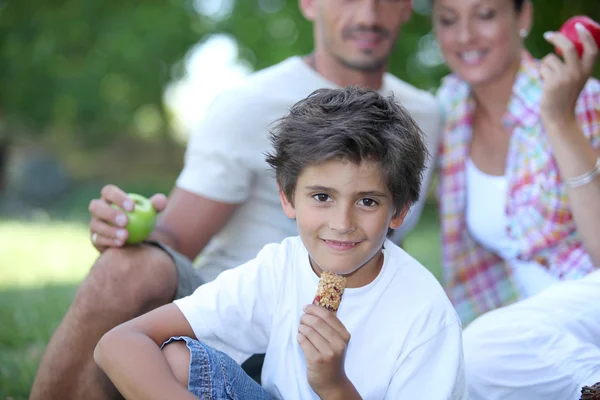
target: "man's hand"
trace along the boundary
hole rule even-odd
[[[125,228],[128,222],[126,214],[112,207],[111,204],[115,204],[127,211],[132,211],[134,208],[134,203],[123,190],[114,185],[105,185],[102,190],[100,198],[92,200],[89,205],[89,210],[91,215],[90,226],[90,233],[94,247],[101,253],[110,247],[122,247],[127,239],[128,233]],[[157,212],[161,212],[166,207],[167,199],[165,195],[161,194],[154,194],[150,199]]]
[[[344,362],[346,349],[350,339],[350,335],[335,314],[321,307],[313,305],[308,305],[304,307],[305,314],[301,316],[297,339],[299,344],[305,356],[307,367],[307,376],[310,386],[322,399],[337,397],[350,388],[354,390],[345,373]]]

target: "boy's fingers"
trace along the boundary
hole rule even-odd
[[[330,326],[341,336],[346,343],[350,341],[350,335],[344,326],[334,313],[322,307],[310,304],[304,307],[305,313],[311,315],[318,317],[325,321]]]
[[[313,360],[319,359],[322,360],[331,360],[336,355],[332,348],[330,344],[320,333],[310,326],[301,323],[298,330],[300,334],[301,334],[309,341],[316,351]]]
[[[311,361],[316,359],[319,355],[319,353],[309,339],[299,330],[297,337],[297,341],[303,352],[306,359]]]
[[[313,329],[330,343],[333,343],[337,340],[335,339],[340,337],[339,333],[323,319],[317,316],[305,313],[301,316],[300,323],[301,325],[305,325]]]

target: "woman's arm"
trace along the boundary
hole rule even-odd
[[[573,178],[581,175],[592,169],[600,156],[600,151],[594,150],[576,122],[570,125],[553,125],[547,129],[550,141],[554,148],[561,175],[565,179]],[[584,186],[568,189],[568,197],[576,226],[587,252],[591,257],[594,265],[600,265],[600,176]],[[573,135],[567,137],[567,132]]]
[[[160,349],[161,344],[173,336],[187,336],[195,338],[193,330],[181,312],[175,304],[168,304],[114,328],[103,336],[96,347],[94,353],[94,358],[99,367],[105,372],[122,395],[128,399],[196,399],[193,395],[177,381],[170,367]]]
[[[560,33],[551,33],[546,39],[561,49],[564,55],[564,62],[553,54],[546,56],[542,61],[541,73],[544,83],[544,91],[540,107],[542,120],[557,161],[562,179],[567,181],[580,176],[593,169],[600,155],[600,149],[594,149],[578,123],[575,111],[575,106],[582,89],[591,75],[598,53],[598,47],[590,33],[585,30],[579,32],[585,50],[580,60],[573,44]],[[595,265],[600,265],[600,247],[598,239],[600,235],[600,176],[583,186],[568,189],[569,201],[577,229],[582,238],[585,247]],[[591,105],[591,109],[586,111],[591,124],[599,130],[600,110]],[[594,132],[592,136],[600,137],[600,132]]]

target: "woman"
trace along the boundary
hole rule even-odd
[[[591,273],[600,263],[600,83],[590,78],[599,49],[587,31],[579,29],[585,51],[581,60],[570,42],[560,34],[551,32],[544,35],[548,41],[562,50],[564,61],[552,53],[540,61],[533,59],[522,46],[531,24],[532,6],[527,0],[434,0],[434,25],[440,47],[452,74],[446,77],[438,93],[446,113],[446,127],[440,155],[440,199],[443,241],[443,257],[448,293],[465,324],[484,313],[465,329],[463,336],[467,380],[471,400],[578,399],[582,386],[600,382],[600,271]],[[517,299],[524,300],[502,307]]]
[[[453,73],[444,79],[438,96],[446,111],[446,124],[440,159],[441,164],[439,192],[443,240],[443,262],[448,293],[464,323],[487,311],[537,293],[556,281],[581,278],[600,266],[600,179],[595,179],[600,173],[600,83],[590,78],[599,48],[585,28],[578,29],[585,50],[581,60],[570,41],[558,33],[550,32],[544,35],[548,41],[562,50],[565,60],[552,53],[538,62],[522,46],[532,21],[532,5],[527,0],[433,0],[434,27],[443,56]]]

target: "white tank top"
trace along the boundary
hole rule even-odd
[[[469,157],[466,164],[467,193],[466,224],[470,234],[476,241],[489,250],[494,252],[507,261],[513,272],[513,276],[519,288],[521,298],[525,298],[537,293],[558,280],[538,263],[518,260],[512,240],[507,233],[508,219],[505,209],[508,183],[505,176],[499,176],[489,175],[479,170]]]

